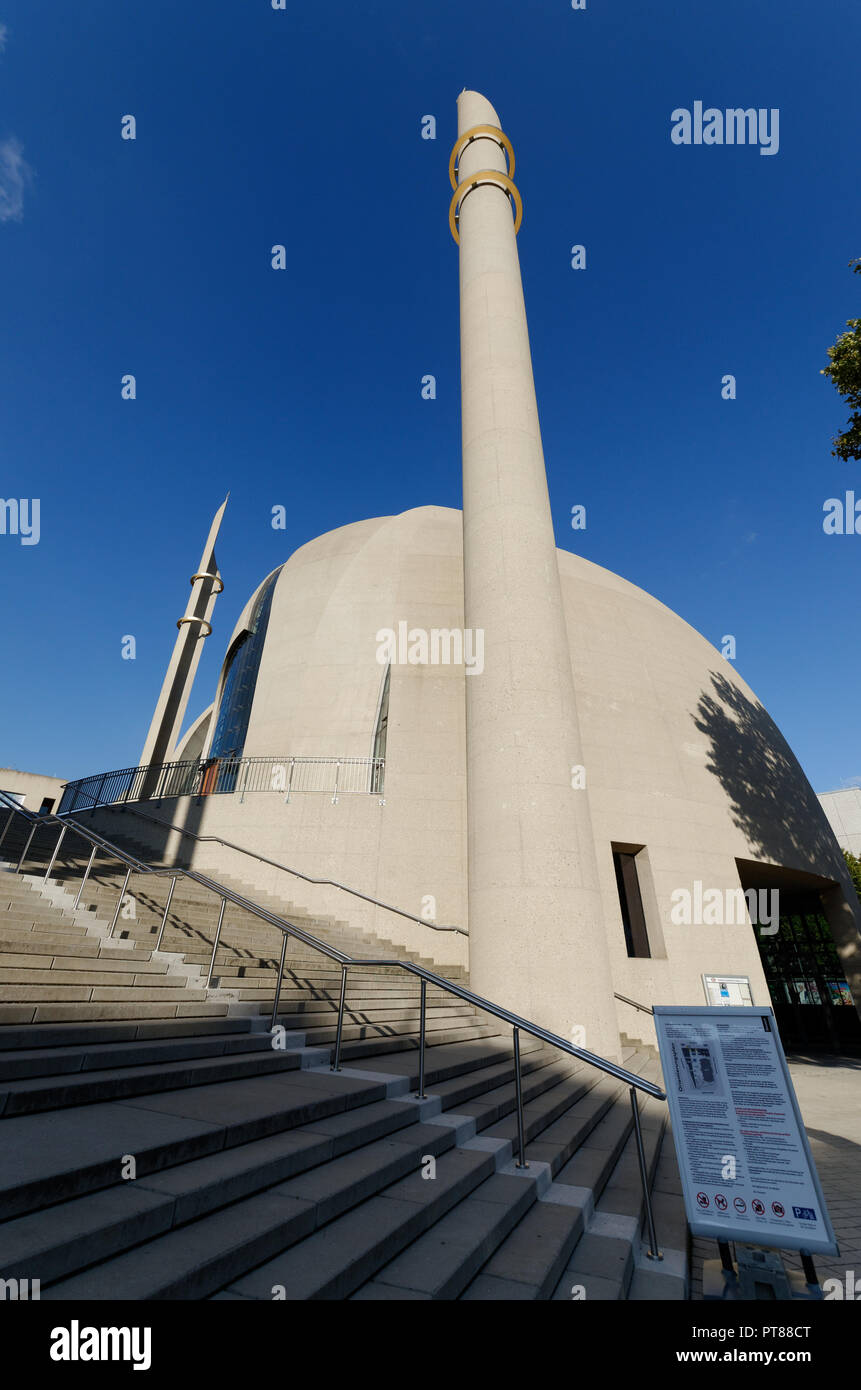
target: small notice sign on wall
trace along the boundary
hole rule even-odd
[[[753,1001],[749,977],[729,975],[703,975],[703,981],[707,1003],[714,1006],[731,1006],[752,1005]]]

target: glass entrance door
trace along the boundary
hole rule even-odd
[[[855,1009],[830,929],[817,895],[813,892],[787,894],[781,890],[779,929],[772,937],[757,931],[757,939],[765,975],[784,1046],[819,1046],[838,1052],[861,1049],[861,1022]]]

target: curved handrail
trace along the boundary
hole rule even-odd
[[[661,1088],[615,1063],[590,1052],[427,969],[412,962],[391,958],[369,959],[352,957],[322,941],[215,880],[192,870],[149,866],[122,851],[97,833],[84,828],[75,821],[59,817],[52,812],[38,817],[26,810],[0,790],[0,802],[37,826],[51,823],[58,824],[65,830],[71,827],[81,836],[138,872],[160,876],[188,878],[281,930],[286,937],[291,935],[347,968],[396,966],[452,994],[476,1008],[508,1023],[513,1029],[525,1032],[548,1045],[588,1064],[659,1100],[667,1098]]]
[[[468,931],[457,926],[439,925],[386,903],[339,882],[323,878],[315,878],[221,837],[212,835],[202,836],[186,828],[142,812],[125,803],[106,805],[106,809],[121,811],[193,839],[198,843],[213,842],[232,849],[253,858],[259,862],[284,871],[311,884],[319,886],[331,886],[435,931],[457,933],[468,937]],[[65,812],[63,818],[67,817],[71,820],[75,812]]]

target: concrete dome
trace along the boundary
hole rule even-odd
[[[673,893],[695,882],[736,890],[759,865],[805,877],[826,893],[837,885],[831,928],[851,951],[855,921],[842,858],[818,801],[784,739],[750,688],[708,641],[662,603],[612,572],[566,551],[557,551],[582,746],[585,786],[598,856],[601,897],[615,989],[637,999],[670,1002],[702,998],[702,973],[747,974],[757,1003],[769,999],[751,924],[675,925],[670,918]],[[378,659],[379,635],[383,629],[463,629],[462,517],[455,509],[427,506],[338,528],[301,546],[274,575],[272,601],[243,752],[246,757],[371,757],[385,669]],[[318,874],[323,872],[418,914],[426,897],[433,901],[436,921],[467,925],[465,684],[482,676],[465,674],[463,665],[395,663],[391,665],[384,804],[376,797],[294,798],[287,808],[268,799],[215,798],[210,814],[242,841]],[[627,954],[614,866],[613,849],[636,851],[651,955],[640,959]],[[433,952],[439,940],[405,922],[403,943]],[[228,649],[241,637],[270,575],[248,600]],[[541,957],[541,932],[524,932],[524,953]],[[460,939],[445,937],[442,958],[450,960]],[[367,923],[392,934],[392,918]],[[629,1010],[622,1026],[638,1032]]]

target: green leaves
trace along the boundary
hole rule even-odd
[[[861,899],[861,859],[845,849],[843,853],[859,899]]]
[[[834,438],[832,455],[847,461],[861,459],[861,318],[847,320],[847,332],[842,334],[828,351],[829,366],[821,370],[821,374],[827,376],[850,408],[850,416],[846,430]],[[854,273],[861,273],[861,257],[849,263]]]

